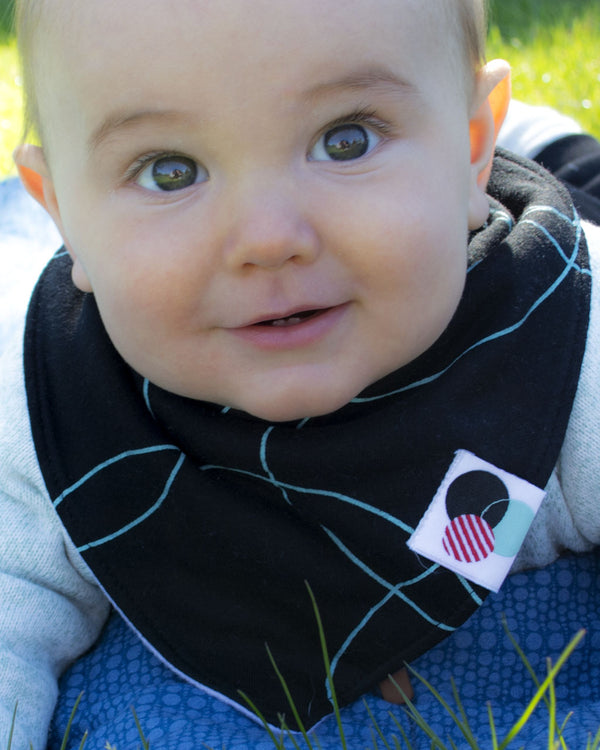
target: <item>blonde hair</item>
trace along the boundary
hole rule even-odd
[[[471,69],[477,71],[485,62],[485,51],[487,31],[487,6],[485,0],[457,0],[459,17],[458,21],[462,32],[465,49],[467,53]]]
[[[22,138],[24,142],[32,135],[42,138],[41,125],[35,89],[34,66],[34,56],[33,51],[35,34],[40,25],[42,13],[43,0],[15,0],[14,25],[16,31],[23,89],[23,127]]]
[[[40,28],[47,0],[15,0],[15,11],[14,20],[17,37],[24,96],[24,121],[22,137],[24,141],[33,136],[38,138],[43,143],[42,126],[35,88],[35,58],[34,54],[35,38]],[[467,64],[467,75],[479,69],[485,61],[485,47],[487,24],[486,0],[444,0],[441,10],[445,10],[451,23],[456,28],[456,38],[460,41],[463,58]],[[443,0],[419,0],[424,3],[437,3]]]

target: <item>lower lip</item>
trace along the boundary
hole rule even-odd
[[[319,314],[305,319],[293,325],[283,326],[253,325],[229,330],[236,336],[258,348],[267,351],[290,350],[310,346],[318,343],[326,337],[341,321],[348,309],[348,303],[330,308]]]

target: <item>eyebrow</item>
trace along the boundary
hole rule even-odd
[[[337,79],[316,84],[305,91],[303,96],[308,100],[315,100],[339,91],[363,91],[369,89],[393,90],[411,98],[418,98],[419,92],[415,85],[400,77],[387,68],[379,67],[372,67],[351,72]],[[145,123],[170,124],[182,118],[182,114],[173,110],[159,110],[145,109],[124,114],[116,113],[108,116],[92,133],[88,141],[88,149],[90,153],[94,152],[109,138],[123,131],[127,131]]]
[[[108,116],[92,133],[88,140],[88,149],[90,153],[96,150],[107,140],[111,137],[121,132],[125,132],[141,125],[156,123],[157,124],[171,124],[178,120],[182,119],[183,115],[177,111],[167,110],[156,110],[147,109],[124,114],[116,113]]]
[[[406,96],[419,97],[419,92],[416,86],[405,79],[397,75],[387,68],[381,67],[372,67],[351,72],[339,78],[318,84],[309,88],[305,93],[306,98],[313,99],[322,97],[340,90],[359,91],[367,89],[378,89],[387,90],[392,89]]]

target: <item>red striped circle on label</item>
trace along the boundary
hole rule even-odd
[[[493,530],[485,520],[479,516],[471,514],[455,517],[446,528],[443,540],[443,547],[447,554],[459,561],[469,563],[478,562],[488,557],[493,550],[495,540]]]

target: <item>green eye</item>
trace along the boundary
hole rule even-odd
[[[380,137],[370,130],[356,123],[347,123],[332,128],[321,136],[309,154],[309,158],[314,161],[347,161],[359,159],[370,151],[379,142]]]
[[[139,174],[136,181],[140,186],[153,191],[175,191],[182,190],[198,182],[208,179],[208,173],[191,158],[174,155],[167,155],[152,160]]]

